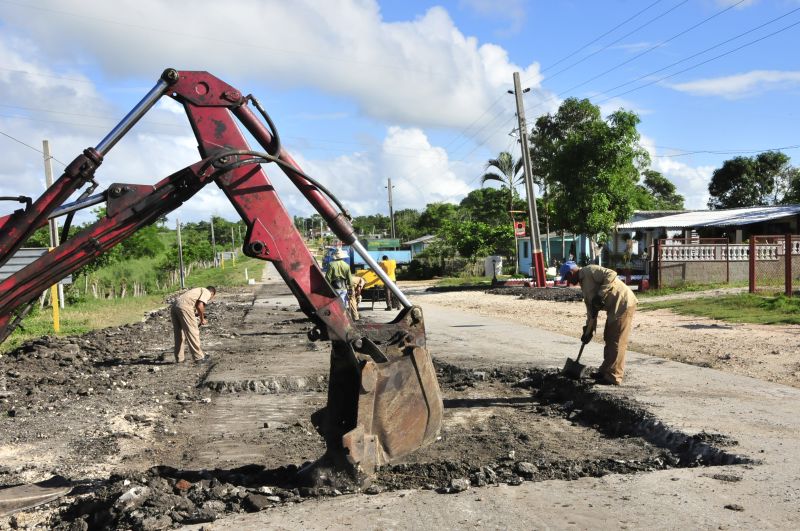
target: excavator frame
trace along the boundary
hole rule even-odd
[[[301,309],[314,324],[308,338],[332,342],[327,406],[311,417],[326,442],[326,455],[300,472],[303,483],[322,484],[343,476],[364,484],[380,465],[391,462],[435,440],[441,424],[443,406],[436,375],[427,346],[422,308],[413,305],[383,272],[358,241],[345,209],[325,187],[304,173],[283,147],[270,117],[253,96],[247,96],[207,72],[166,69],[154,87],[95,148],[87,148],[39,198],[7,216],[0,217],[0,265],[4,264],[35,230],[50,220],[105,201],[106,215],[31,264],[0,282],[0,341],[5,340],[24,315],[24,309],[49,286],[79,269],[145,226],[177,208],[207,184],[217,183],[248,227],[242,251],[248,256],[271,262],[296,297]],[[354,323],[305,245],[264,170],[263,163],[276,163],[316,210],[342,242],[352,246],[392,290],[404,307],[390,323]],[[94,176],[107,153],[163,95],[182,104],[196,138],[201,159],[152,185],[116,183],[92,197],[87,194],[97,186]],[[265,152],[252,150],[233,117],[253,136]],[[89,184],[77,201],[64,203],[72,194]]]

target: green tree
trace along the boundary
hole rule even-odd
[[[474,221],[479,221],[493,226],[500,225],[511,225],[508,209],[514,210],[514,201],[507,203],[506,200],[508,193],[507,188],[503,187],[499,189],[491,188],[482,188],[471,191],[460,203],[458,209],[459,216]],[[521,200],[517,199],[517,206],[519,209]]]
[[[783,195],[781,199],[781,204],[800,204],[800,169],[793,167],[788,167],[785,176],[785,187]]]
[[[635,194],[635,208],[641,210],[684,210],[684,197],[677,192],[676,186],[659,172],[651,169],[648,169],[643,172],[643,179],[642,184],[637,185],[637,190]]]
[[[409,208],[400,210],[394,213],[395,217],[396,235],[402,241],[407,241],[423,235],[419,226],[420,212],[414,209]]]
[[[425,209],[420,215],[418,223],[422,235],[431,234],[437,234],[445,223],[447,221],[453,219],[457,216],[458,210],[457,206],[450,203],[437,202],[428,204]]]
[[[510,224],[492,225],[480,221],[451,219],[446,221],[439,232],[441,246],[458,252],[461,257],[472,258],[498,254],[499,255],[510,256],[514,244],[513,229]]]
[[[633,213],[640,169],[648,162],[648,155],[638,144],[639,134],[636,128],[640,118],[634,113],[618,109],[606,119],[602,118],[599,107],[586,100],[570,98],[563,103],[555,115],[538,119],[534,139],[541,148],[537,153],[537,163],[541,172],[547,172],[550,185],[555,189],[552,195],[553,213],[557,226],[574,232],[592,235],[607,234],[615,225],[627,219]]]
[[[512,223],[514,219],[511,210],[514,210],[513,205],[517,187],[523,182],[523,176],[521,172],[521,160],[514,161],[513,156],[507,152],[501,152],[496,159],[491,159],[487,161],[484,170],[486,171],[481,177],[481,184],[484,185],[488,182],[497,182],[501,184],[501,189],[505,188],[508,194],[507,211],[507,215]]]
[[[708,189],[711,197],[708,202],[709,208],[714,209],[743,207],[774,204],[779,202],[776,196],[781,187],[781,180],[787,173],[789,157],[778,151],[767,151],[752,157],[737,157],[724,161],[721,167],[714,171]]]

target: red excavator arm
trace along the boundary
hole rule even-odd
[[[206,72],[166,70],[149,93],[95,148],[88,148],[69,165],[63,174],[40,198],[8,216],[0,217],[0,265],[4,264],[35,230],[49,219],[105,201],[107,205],[106,216],[12,276],[0,282],[0,340],[7,337],[17,320],[13,314],[50,286],[185,202],[211,181],[222,189],[248,227],[243,249],[246,255],[272,262],[297,299],[303,312],[316,324],[308,337],[332,341],[328,404],[314,419],[326,441],[327,453],[304,474],[315,482],[324,481],[330,471],[344,470],[360,482],[377,468],[434,440],[441,424],[442,403],[435,373],[427,348],[422,311],[405,298],[361,246],[341,205],[330,192],[306,174],[283,149],[270,118],[252,96],[244,97],[239,91]],[[302,241],[261,164],[270,162],[277,164],[323,218],[341,241],[354,247],[398,297],[404,308],[390,324],[355,324]],[[64,205],[64,201],[74,192],[91,182],[105,155],[164,94],[183,104],[197,141],[202,160],[167,177],[154,185],[112,183],[104,192]],[[253,151],[232,118],[236,117],[266,152]]]

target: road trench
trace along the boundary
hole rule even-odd
[[[88,465],[65,455],[68,466],[53,469],[77,483],[71,495],[28,512],[31,519],[47,518],[51,527],[67,529],[99,529],[113,527],[163,529],[178,525],[210,522],[232,513],[260,511],[295,504],[314,497],[333,497],[356,493],[371,494],[400,489],[427,489],[446,494],[501,484],[518,485],[526,481],[567,480],[611,474],[645,473],[669,468],[745,464],[752,461],[735,453],[737,442],[724,434],[685,434],[660,422],[645,406],[603,392],[589,383],[570,380],[553,371],[522,367],[463,367],[452,363],[435,362],[446,408],[441,433],[433,444],[380,469],[367,489],[323,487],[310,489],[292,484],[297,468],[323,454],[325,444],[310,422],[311,413],[325,405],[327,382],[327,343],[310,343],[305,336],[311,324],[285,299],[285,290],[266,285],[250,303],[246,294],[210,307],[212,325],[203,338],[206,349],[215,357],[211,367],[136,364],[140,392],[162,386],[163,408],[143,414],[134,401],[121,401],[119,413],[143,432],[141,444],[132,449],[112,436],[95,459],[109,461],[109,466]],[[122,335],[127,341],[136,336],[142,347],[138,360],[152,360],[169,330],[163,315],[157,313],[142,325],[128,326]],[[82,450],[69,440],[66,446],[53,448],[52,452],[96,452],[88,442]],[[16,477],[13,471],[0,480],[11,485]],[[109,359],[98,359],[94,365],[111,365]],[[107,411],[114,407],[113,399],[104,405]]]

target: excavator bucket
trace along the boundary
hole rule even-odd
[[[443,410],[442,398],[431,357],[426,347],[424,325],[421,308],[414,306],[401,312],[395,320],[387,324],[368,324],[359,329],[363,337],[350,342],[339,341],[333,342],[327,406],[311,418],[327,441],[327,452],[323,458],[303,472],[307,477],[306,482],[314,484],[337,483],[336,470],[347,472],[351,479],[361,484],[366,484],[379,466],[392,462],[436,440],[441,425]]]

